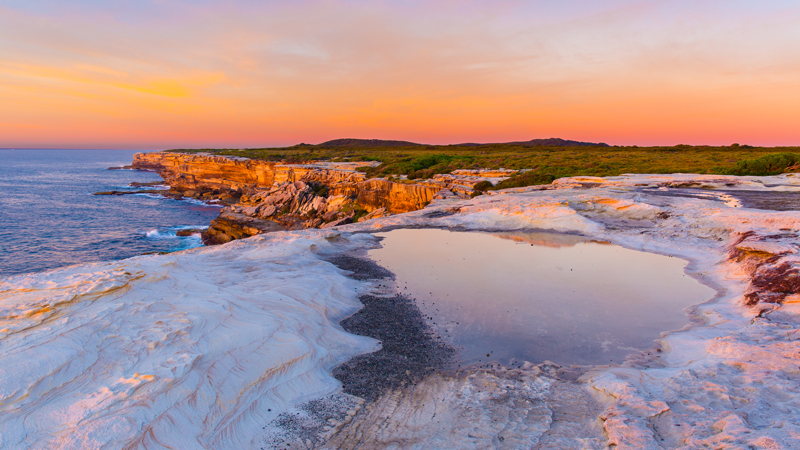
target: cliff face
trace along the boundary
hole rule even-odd
[[[136,154],[131,168],[156,171],[171,188],[172,194],[209,200],[216,199],[230,205],[211,226],[205,237],[208,243],[220,243],[273,230],[263,223],[270,220],[288,229],[332,226],[389,214],[408,212],[424,208],[445,185],[441,182],[433,182],[426,185],[398,183],[382,179],[365,179],[364,173],[353,170],[353,164],[283,164],[245,159],[197,154],[154,152]]]
[[[443,186],[431,186],[397,183],[382,179],[365,180],[364,173],[346,169],[326,168],[316,164],[300,165],[278,164],[270,162],[206,155],[155,152],[135,154],[131,168],[156,171],[174,191],[180,191],[192,198],[205,191],[233,192],[239,195],[257,188],[270,188],[277,183],[293,183],[297,181],[327,186],[333,195],[342,195],[356,199],[358,206],[368,211],[385,208],[392,213],[403,213],[423,208]]]
[[[175,190],[187,191],[207,189],[211,190],[218,189],[233,191],[250,186],[271,186],[275,180],[275,164],[269,162],[213,156],[158,152],[152,153],[139,153],[134,156],[132,168],[156,171]]]
[[[382,179],[370,179],[358,184],[356,193],[357,203],[369,211],[384,208],[390,213],[394,214],[418,210],[424,208],[442,187],[395,183]]]

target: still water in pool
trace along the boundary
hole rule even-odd
[[[687,262],[681,259],[626,249],[618,246],[589,241],[584,237],[550,233],[491,233],[457,232],[435,229],[401,229],[379,234],[382,248],[371,250],[369,256],[395,274],[399,290],[415,299],[433,327],[459,350],[462,364],[497,362],[508,364],[524,361],[539,363],[548,360],[560,364],[605,364],[622,361],[629,353],[650,348],[662,332],[680,329],[689,322],[684,309],[711,298],[716,292],[683,273]]]

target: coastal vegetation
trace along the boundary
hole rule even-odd
[[[388,141],[347,139],[317,145],[303,144],[280,148],[224,149],[181,149],[169,151],[190,153],[203,152],[220,155],[238,156],[261,160],[292,163],[299,163],[322,160],[343,162],[376,161],[380,165],[360,167],[368,177],[405,176],[410,179],[423,179],[461,169],[508,169],[522,170],[510,178],[488,189],[499,189],[549,183],[558,178],[572,176],[612,176],[627,173],[651,173],[655,174],[676,173],[749,175],[771,175],[787,172],[800,171],[800,147],[756,147],[735,144],[730,146],[697,146],[685,145],[646,147],[580,143],[555,139],[515,143],[493,144],[426,145],[398,141]]]
[[[747,159],[740,161],[730,170],[725,173],[735,175],[752,175],[763,176],[776,175],[788,172],[797,172],[800,168],[800,154],[785,152],[783,153],[773,153],[767,154],[751,159]]]

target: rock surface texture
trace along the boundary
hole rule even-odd
[[[223,245],[0,279],[0,449],[57,448],[153,448],[225,449],[262,448],[275,441],[276,430],[302,430],[303,421],[313,422],[314,438],[286,433],[279,448],[429,448],[428,443],[444,448],[795,449],[800,438],[800,292],[798,288],[800,212],[770,207],[769,199],[800,195],[800,179],[790,175],[764,178],[687,175],[641,175],[606,178],[563,178],[552,185],[500,191],[469,200],[452,198],[434,201],[424,209],[326,229],[282,230]],[[381,347],[377,340],[344,332],[338,322],[358,310],[361,295],[392,296],[395,288],[385,279],[355,279],[331,262],[333,255],[351,254],[380,244],[370,233],[399,227],[438,227],[465,230],[548,230],[581,234],[587,238],[688,260],[687,273],[717,290],[717,297],[688,309],[693,326],[663,334],[655,350],[634,354],[622,365],[560,368],[544,364],[475,369],[453,374],[435,372],[414,383],[396,386],[370,402],[346,397],[331,373],[338,364]],[[760,209],[748,207],[743,193],[760,192]],[[327,415],[328,402],[339,402],[346,410]]]
[[[364,173],[356,170],[358,163],[284,164],[240,158],[195,154],[155,152],[135,154],[131,168],[156,171],[170,187],[169,194],[223,202],[228,205],[203,236],[207,244],[218,244],[274,230],[329,227],[422,209],[432,201],[439,191],[448,190],[463,198],[469,197],[476,182],[506,174],[492,172],[483,177],[477,172],[462,176],[442,176],[420,183],[398,182],[382,179],[366,179]],[[278,226],[267,224],[274,221]]]

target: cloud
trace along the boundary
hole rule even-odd
[[[740,132],[742,122],[787,124],[800,118],[795,92],[800,91],[800,32],[797,28],[800,8],[790,2],[716,1],[653,1],[627,0],[554,2],[488,1],[369,2],[325,0],[293,2],[4,2],[0,18],[0,123],[20,123],[1,137],[17,144],[43,135],[26,131],[39,122],[68,120],[77,129],[68,133],[77,145],[90,145],[98,123],[109,130],[103,141],[114,140],[121,146],[154,145],[158,146],[286,144],[352,135],[414,139],[435,142],[520,139],[569,133],[563,137],[622,142],[635,139],[642,145],[675,136],[674,141],[709,141]],[[771,136],[753,134],[752,143],[800,139],[797,130],[770,127]],[[710,116],[683,119],[680,109],[704,111]],[[47,138],[54,146],[63,135],[54,128]],[[695,131],[697,124],[707,124],[706,134]],[[723,112],[706,104],[729,105]]]

